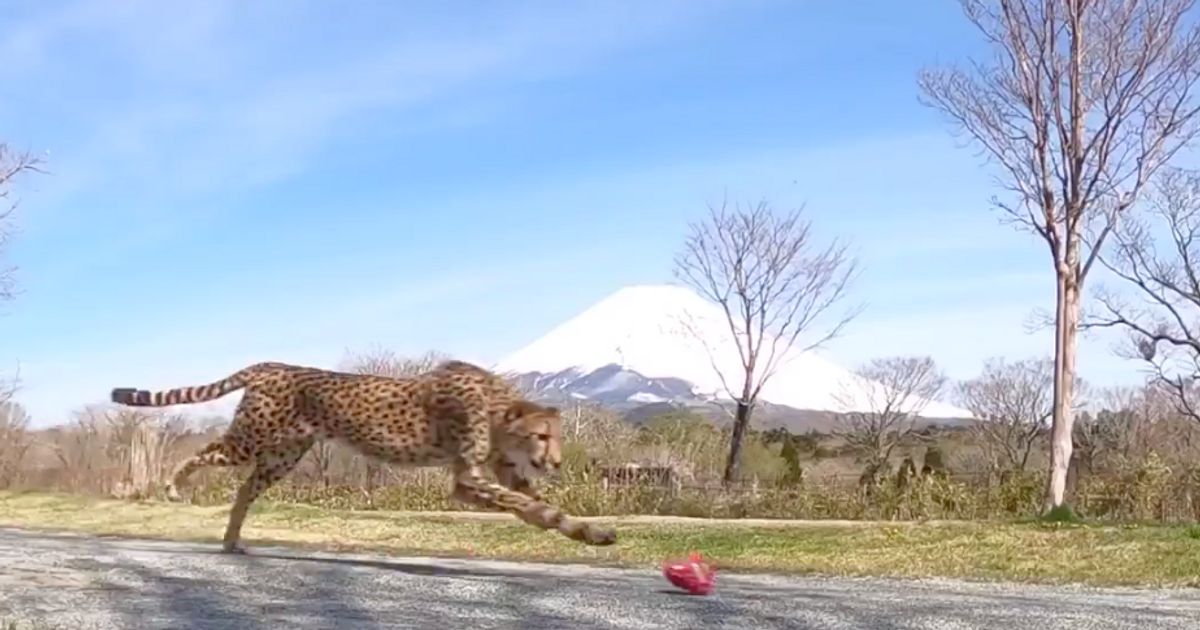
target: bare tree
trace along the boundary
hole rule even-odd
[[[636,449],[627,449],[619,455],[626,461],[636,456],[642,459],[671,466],[680,471],[686,471],[694,477],[699,476],[709,479],[715,478],[722,469],[728,454],[728,445],[724,433],[704,416],[690,411],[681,410],[666,413],[651,418],[639,428],[635,435]]]
[[[1064,506],[1067,473],[1072,451],[1072,404],[1081,291],[1103,243],[1158,169],[1195,137],[1198,129],[1193,87],[1200,72],[1200,32],[1187,16],[1196,0],[960,0],[969,21],[980,30],[995,53],[989,63],[973,63],[970,69],[926,70],[918,79],[925,101],[945,114],[1001,166],[999,180],[1008,195],[994,202],[1007,220],[1038,235],[1048,247],[1056,278],[1054,406],[1050,471],[1045,509]]]
[[[338,449],[334,441],[323,440],[311,448],[308,454],[313,464],[313,471],[319,484],[324,488],[329,488],[331,472],[335,460],[339,454],[344,456],[353,454],[345,453],[345,449]]]
[[[740,359],[739,374],[727,374],[710,351],[711,364],[736,406],[730,450],[723,478],[726,485],[737,478],[743,441],[758,395],[803,334],[808,332],[822,315],[842,299],[857,270],[857,262],[847,255],[845,246],[835,241],[822,249],[813,243],[810,223],[802,219],[801,209],[777,215],[765,201],[748,208],[710,207],[708,221],[690,224],[691,231],[675,261],[675,274],[704,297],[720,306]],[[836,336],[861,309],[851,309],[830,325],[827,330],[797,348],[802,352],[815,348]]]
[[[1107,435],[1116,435],[1113,444],[1118,454],[1128,453],[1128,457],[1140,459],[1152,452],[1170,462],[1180,470],[1195,470],[1200,459],[1200,422],[1183,411],[1173,388],[1156,379],[1152,379],[1141,388],[1137,400],[1139,417],[1136,422],[1137,430],[1107,431]]]
[[[11,378],[0,381],[0,404],[6,404],[12,401],[18,389],[19,377],[15,375]]]
[[[1141,387],[1111,387],[1100,390],[1094,412],[1080,415],[1081,423],[1076,432],[1076,446],[1081,471],[1094,472],[1100,469],[1113,469],[1115,465],[1139,461],[1152,450],[1165,457],[1169,451],[1191,451],[1171,442],[1187,441],[1192,436],[1178,430],[1178,415],[1172,407],[1169,394],[1160,384],[1151,382]]]
[[[0,402],[0,489],[11,486],[17,479],[22,469],[22,465],[32,443],[29,427],[29,417],[22,405],[12,402]]]
[[[168,415],[158,412],[135,409],[116,409],[97,413],[97,417],[105,423],[107,440],[106,451],[109,462],[114,466],[119,477],[112,491],[120,496],[129,497],[146,497],[162,484],[170,468],[169,463],[175,445],[184,433],[187,424],[186,417],[178,414]]]
[[[107,492],[112,489],[111,476],[112,471],[107,460],[107,450],[109,445],[108,428],[97,409],[89,407],[74,413],[74,418],[68,425],[54,428],[48,435],[48,445],[58,462],[65,488],[71,491],[94,491]]]
[[[1127,332],[1129,344],[1117,350],[1120,355],[1144,361],[1153,374],[1152,378],[1171,394],[1179,411],[1200,421],[1200,401],[1197,397],[1197,380],[1200,375],[1200,278],[1197,274],[1197,264],[1200,260],[1200,173],[1169,168],[1156,180],[1144,205],[1115,231],[1112,246],[1100,259],[1106,268],[1123,281],[1122,288],[1131,288],[1141,304],[1136,304],[1111,287],[1103,287],[1099,293],[1097,310],[1085,320],[1085,327],[1116,328]],[[1170,242],[1160,251],[1155,234],[1165,235]]]
[[[18,202],[11,200],[11,187],[19,175],[29,172],[40,172],[42,159],[27,152],[18,153],[11,150],[7,144],[0,143],[0,256],[2,256],[12,234],[12,220]],[[15,288],[14,267],[8,266],[0,266],[0,302],[13,298]]]
[[[568,407],[562,408],[562,435],[564,440],[592,444],[600,448],[614,446],[627,440],[633,433],[632,427],[621,419],[617,413],[603,406],[593,403],[576,402]]]
[[[834,397],[845,410],[833,432],[858,452],[864,464],[864,480],[873,481],[881,469],[885,467],[894,449],[913,435],[917,421],[927,405],[939,396],[947,380],[930,357],[892,357],[874,360],[856,370],[857,380],[846,385]]]
[[[1102,408],[1097,411],[1096,419],[1104,444],[1115,456],[1124,460],[1132,460],[1140,458],[1148,449],[1151,430],[1155,422],[1166,417],[1155,404],[1155,388],[1111,387],[1102,391]]]
[[[13,234],[12,222],[18,202],[12,198],[12,187],[18,176],[26,173],[41,172],[42,159],[27,152],[13,152],[6,143],[0,143],[0,302],[11,300],[14,296],[16,288],[15,272],[16,268],[4,262],[5,253]],[[15,393],[19,380],[14,376],[8,383],[0,383],[0,403],[8,401]]]
[[[979,420],[971,427],[981,446],[988,454],[993,466],[1002,471],[1024,472],[1037,441],[1047,427],[1052,415],[1053,401],[1053,361],[1049,359],[1033,359],[1007,363],[1001,358],[993,358],[986,361],[981,375],[960,384],[957,389],[959,402]]]
[[[342,369],[361,374],[371,374],[394,377],[403,377],[415,375],[429,370],[449,357],[434,351],[430,351],[418,357],[413,358],[400,356],[388,349],[379,346],[365,352],[357,354],[349,354],[343,361]]]

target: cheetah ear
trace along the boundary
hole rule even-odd
[[[506,421],[510,423],[543,409],[540,405],[527,401],[521,400],[512,403],[506,411],[504,417]]]

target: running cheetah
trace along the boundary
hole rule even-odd
[[[449,465],[455,480],[452,497],[461,502],[510,511],[526,522],[543,529],[556,529],[566,536],[595,546],[615,543],[616,533],[576,519],[543,501],[529,480],[549,467],[557,470],[561,463],[559,410],[528,401],[498,375],[466,362],[451,359],[420,375],[401,378],[346,373],[275,362],[256,363],[212,384],[153,392],[131,388],[113,388],[110,399],[123,405],[156,407],[211,401],[241,388],[245,391],[226,433],[177,466],[166,490],[169,500],[180,501],[179,491],[192,473],[203,467],[254,464],[253,472],[242,484],[233,503],[223,541],[224,553],[244,553],[239,534],[249,507],[258,496],[289,473],[317,439],[337,439],[367,455],[392,464],[420,466]],[[491,468],[500,484],[485,479],[484,468]]]

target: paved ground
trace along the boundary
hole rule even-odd
[[[351,554],[318,554],[278,548],[251,547],[251,555],[240,557],[214,554],[214,546],[40,534],[0,528],[0,619],[42,620],[65,628],[136,628],[140,629],[377,628],[607,628],[748,629],[769,628],[838,629],[867,628],[884,630],[1001,628],[1005,630],[1109,629],[1194,629],[1200,627],[1200,591],[1103,590],[975,584],[946,581],[891,581],[720,575],[717,594],[702,598],[676,594],[657,572],[474,561],[437,560]]]

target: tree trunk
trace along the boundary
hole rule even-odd
[[[723,483],[727,486],[737,479],[739,473],[742,444],[743,438],[751,416],[751,406],[742,401],[738,401],[734,421],[729,455],[723,477]]]
[[[1078,266],[1070,265],[1057,274],[1054,395],[1050,471],[1044,508],[1047,512],[1065,504],[1068,471],[1073,451],[1073,405],[1076,344],[1079,316],[1079,284],[1077,280]]]

